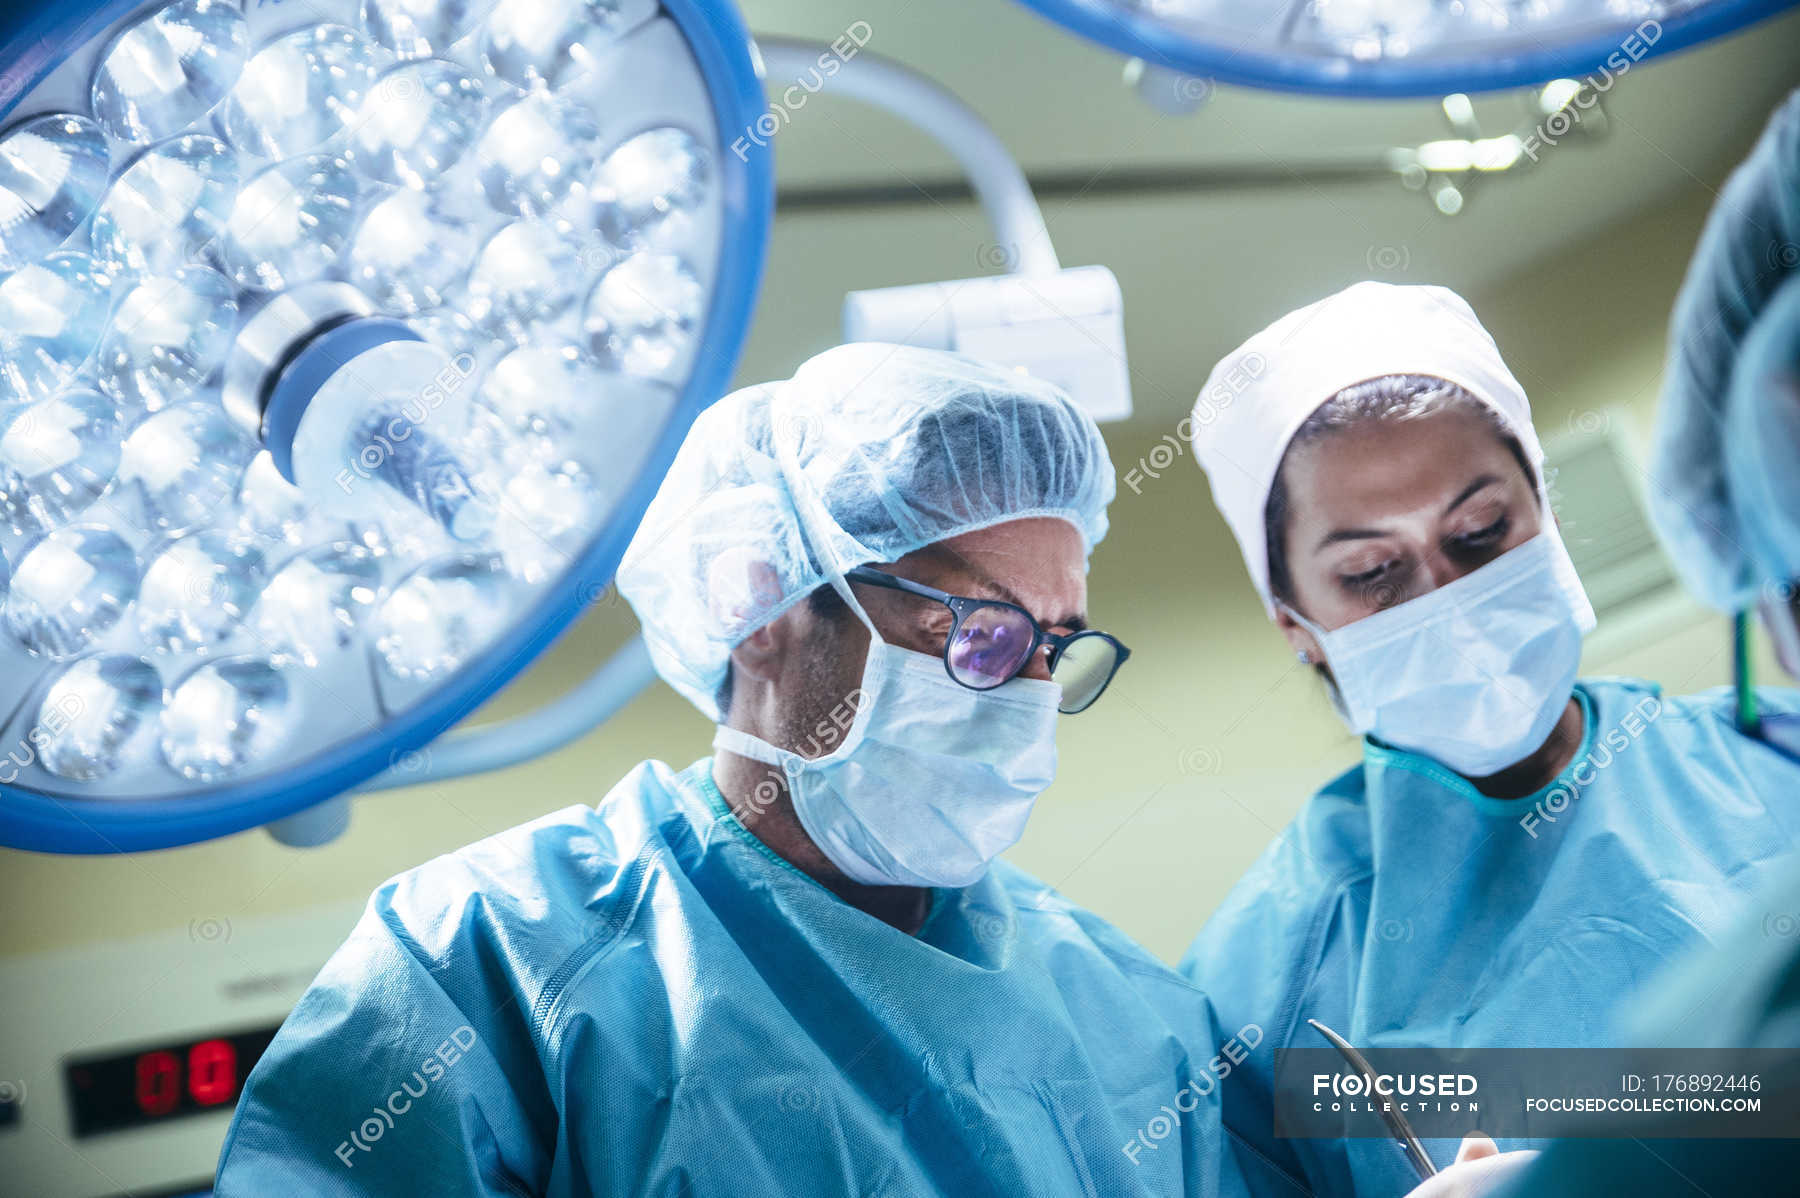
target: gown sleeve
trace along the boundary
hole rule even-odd
[[[505,986],[458,982],[454,997],[440,979],[468,977],[470,970],[448,970],[442,954],[427,955],[394,906],[394,882],[375,894],[356,928],[315,979],[249,1077],[221,1156],[215,1186],[220,1198],[289,1194],[326,1198],[417,1193],[449,1198],[462,1195],[522,1195],[540,1192],[549,1157],[533,1128],[556,1125],[553,1110],[543,1123],[542,1070],[525,1013]],[[478,896],[434,911],[433,925],[448,929],[454,955],[478,956]]]

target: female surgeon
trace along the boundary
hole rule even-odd
[[[1317,669],[1345,723],[1363,738],[1363,762],[1323,787],[1234,889],[1182,963],[1213,995],[1222,1022],[1259,1022],[1276,1048],[1321,1046],[1307,1019],[1318,1019],[1358,1045],[1575,1047],[1614,1044],[1612,1018],[1623,997],[1668,960],[1720,933],[1749,894],[1786,865],[1800,832],[1800,766],[1734,728],[1728,692],[1669,699],[1648,681],[1576,678],[1582,638],[1595,620],[1548,506],[1542,454],[1524,393],[1466,303],[1445,288],[1364,282],[1282,318],[1219,363],[1195,407],[1196,451],[1265,606],[1300,661]],[[1224,1093],[1226,1123],[1266,1157],[1269,1193],[1400,1195],[1417,1179],[1392,1141],[1276,1139],[1266,1052],[1263,1069]],[[1795,709],[1795,696],[1762,695],[1764,711]],[[1441,1167],[1455,1145],[1426,1142]]]

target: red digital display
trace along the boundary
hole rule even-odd
[[[135,1064],[136,1085],[135,1098],[138,1109],[146,1116],[160,1116],[170,1114],[179,1103],[180,1095],[179,1085],[180,1063],[175,1054],[162,1050],[156,1050],[138,1055]]]
[[[83,1136],[155,1123],[166,1119],[230,1108],[241,1092],[244,1080],[273,1038],[277,1026],[166,1045],[74,1059],[65,1063],[65,1078],[70,1099],[73,1135]]]
[[[240,1089],[235,1048],[229,1040],[213,1039],[195,1044],[189,1051],[187,1078],[187,1094],[200,1106],[216,1106],[235,1098]]]

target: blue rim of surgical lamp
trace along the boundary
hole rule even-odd
[[[1110,0],[1017,0],[1041,16],[1081,36],[1125,54],[1188,75],[1246,87],[1357,98],[1431,97],[1539,85],[1558,78],[1583,78],[1601,73],[1626,38],[1646,22],[1527,53],[1436,59],[1430,57],[1385,59],[1360,64],[1337,55],[1296,50],[1286,54],[1230,45],[1223,35],[1215,42],[1184,34],[1149,16]],[[1654,20],[1663,29],[1659,40],[1630,65],[1709,41],[1791,8],[1800,0],[1714,0],[1697,8]]]
[[[216,838],[270,823],[351,789],[464,719],[517,674],[573,622],[611,579],[621,556],[695,418],[725,392],[746,334],[761,276],[774,207],[773,163],[767,148],[752,147],[747,154],[719,154],[725,230],[706,332],[694,371],[650,457],[615,511],[615,519],[567,574],[496,641],[439,688],[376,729],[330,747],[283,772],[241,783],[197,790],[174,798],[64,798],[0,782],[0,847],[67,854],[101,854],[169,848]],[[750,35],[734,5],[720,0],[662,0],[662,7],[683,32],[709,90],[723,147],[766,109],[764,89],[752,59]],[[0,122],[67,55],[143,5],[143,0],[109,0],[83,15],[56,4],[26,17],[16,12],[0,15]]]

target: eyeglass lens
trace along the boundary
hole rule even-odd
[[[998,686],[1016,674],[1030,653],[1034,638],[1031,622],[1024,612],[1008,606],[985,604],[967,612],[952,638],[947,657],[952,674],[962,684],[979,689],[988,689]]]
[[[1063,693],[1059,709],[1066,713],[1073,713],[1084,709],[1094,701],[1109,681],[1116,666],[1118,653],[1115,644],[1106,636],[1091,632],[1078,635],[1065,644],[1051,671],[1051,677],[1062,687]]]

